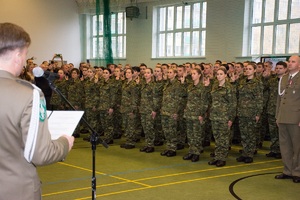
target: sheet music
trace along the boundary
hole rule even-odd
[[[52,141],[58,138],[62,135],[67,135],[71,136],[74,132],[76,127],[84,113],[84,111],[47,111],[48,121],[48,127],[51,134]]]

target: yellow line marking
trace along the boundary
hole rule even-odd
[[[195,173],[199,173],[203,172],[214,171],[223,169],[227,169],[241,167],[247,167],[253,165],[263,164],[268,163],[279,162],[279,160],[273,160],[269,161],[257,162],[247,165],[245,164],[230,166],[228,166],[220,168],[213,168],[201,170],[192,171],[180,173],[171,174],[160,176],[151,177],[133,180],[130,180],[115,176],[109,175],[99,172],[94,172],[97,174],[106,175],[110,177],[115,178],[119,180],[124,180],[121,182],[106,184],[104,184],[97,186],[97,188],[113,186],[123,184],[129,183],[133,183],[144,186],[146,188],[139,188],[130,190],[128,191],[133,191],[150,188],[167,185],[177,184],[179,183],[183,183],[186,181],[181,181],[172,183],[153,186],[146,184],[138,182],[138,181],[142,181],[169,177],[183,175]],[[51,193],[41,195],[43,196],[48,196],[66,193],[79,191],[91,189],[90,187],[83,187],[85,188],[81,188],[69,190]],[[197,179],[190,179],[188,182],[196,180],[203,180],[216,177],[220,177],[246,173],[258,171],[256,170],[252,170],[254,171],[239,172],[226,175],[227,174]],[[79,169],[86,171],[92,172],[92,170],[65,163],[59,163],[59,164]],[[122,190],[121,192],[117,192],[117,194],[120,193],[124,193]],[[280,167],[274,167],[277,168],[282,168],[282,166],[278,166]],[[261,169],[264,170],[270,169],[272,168],[268,168],[266,169]],[[257,170],[260,171],[262,170]]]
[[[102,197],[107,196],[124,193],[131,192],[148,189],[161,187],[173,185],[178,184],[193,182],[198,181],[211,179],[225,177],[229,176],[238,175],[249,173],[259,172],[268,170],[272,170],[282,168],[282,166],[278,167],[276,167],[261,169],[245,171],[246,172],[240,172],[225,174],[213,176],[208,177],[204,177],[195,179],[191,179],[187,180],[174,182],[162,184],[157,185],[148,187],[131,189],[127,190],[117,191],[118,192],[113,192],[97,195],[97,197]],[[90,199],[90,195],[89,197],[86,197],[75,199],[78,200]]]
[[[113,178],[127,182],[131,182],[137,184],[148,187],[149,185],[142,183],[140,183],[134,180],[131,180],[115,176],[106,174],[107,173],[103,173],[101,172],[95,171],[95,174],[105,175]],[[59,164],[71,167],[78,169],[80,169],[86,171],[92,172],[92,170],[85,168],[80,167],[73,165],[61,162],[60,164],[59,162]]]

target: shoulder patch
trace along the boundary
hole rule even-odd
[[[46,103],[44,98],[42,98],[40,99],[39,112],[39,120],[42,122],[44,122],[46,118],[47,114],[46,113]]]

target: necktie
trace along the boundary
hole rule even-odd
[[[292,75],[290,75],[288,81],[289,85],[293,84],[292,83]]]

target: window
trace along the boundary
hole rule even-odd
[[[126,17],[125,12],[121,12],[117,13],[112,13],[110,17],[111,23],[111,46],[112,50],[113,58],[126,58]],[[92,18],[92,58],[104,58],[104,45],[108,43],[104,40],[104,24],[103,15],[99,15],[99,28],[97,28],[97,17],[95,14]],[[96,30],[99,29],[98,31]]]
[[[273,54],[271,55],[289,54],[300,53],[300,33],[299,35],[300,27],[300,0],[251,0],[250,7],[250,11],[251,15],[250,20],[250,34],[249,41],[250,47],[249,49],[250,55],[266,55]]]
[[[177,5],[158,7],[154,9],[153,28],[153,51],[152,55],[154,58],[177,57],[194,57],[205,56],[206,23],[207,2],[196,2],[194,3],[186,3],[183,5]]]

